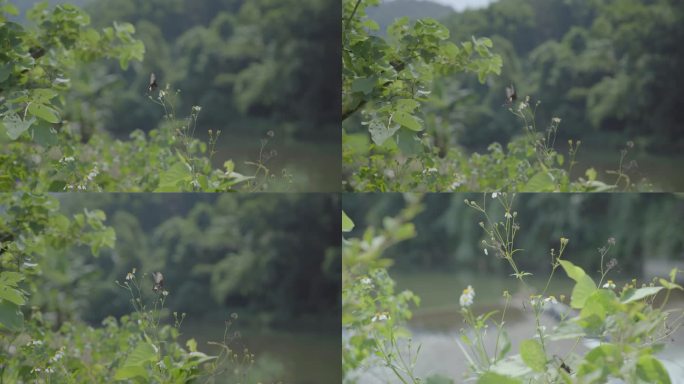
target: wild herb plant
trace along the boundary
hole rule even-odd
[[[419,304],[419,298],[410,291],[395,292],[395,284],[385,269],[391,265],[391,260],[383,257],[383,253],[395,244],[415,236],[415,229],[410,220],[422,210],[419,197],[407,195],[408,205],[396,218],[386,218],[381,229],[367,228],[361,238],[351,238],[343,240],[342,299],[343,309],[342,314],[343,344],[342,365],[345,382],[356,382],[355,375],[378,364],[389,367],[399,381],[403,383],[415,382],[413,368],[418,351],[411,349],[410,334],[403,324],[412,317],[410,306]],[[348,233],[353,227],[353,222],[343,212],[343,231]],[[408,357],[404,352],[402,341],[407,341],[409,345]]]
[[[0,190],[56,191],[155,191],[160,192],[183,191],[204,191],[208,192],[273,189],[274,185],[282,186],[280,178],[269,173],[265,163],[275,156],[261,156],[254,165],[258,166],[253,177],[236,173],[234,161],[227,160],[220,169],[215,169],[211,161],[215,154],[220,131],[210,131],[208,144],[195,138],[201,107],[193,106],[187,118],[177,119],[174,99],[177,93],[165,88],[149,98],[164,109],[164,118],[159,127],[148,131],[136,130],[125,140],[114,139],[106,132],[86,132],[82,123],[69,121],[70,117],[65,113],[70,87],[70,76],[80,66],[102,59],[118,59],[121,68],[126,70],[131,61],[143,59],[145,48],[142,42],[134,38],[135,28],[131,24],[121,23],[99,30],[90,27],[90,16],[76,6],[64,4],[49,9],[47,3],[40,3],[27,13],[27,19],[35,25],[29,27],[10,21],[9,16],[17,16],[18,10],[10,1],[0,0],[0,33],[4,50],[0,54],[0,141],[3,145],[0,151]],[[293,184],[291,178],[284,170],[283,178],[287,189]]]
[[[514,207],[515,194],[497,193],[491,194],[491,199],[503,212],[503,217],[495,217],[487,203],[488,195],[484,195],[482,202],[466,200],[465,204],[481,213],[484,219],[480,224],[486,234],[482,244],[484,257],[498,257],[512,269],[510,276],[531,295],[527,298],[516,298],[507,290],[503,292],[503,309],[477,315],[473,310],[477,287],[466,286],[459,299],[460,312],[468,329],[461,329],[461,339],[457,343],[469,365],[464,377],[466,382],[493,383],[604,383],[617,379],[627,383],[670,383],[671,378],[657,354],[665,348],[684,321],[684,308],[668,308],[668,301],[673,291],[684,289],[676,283],[679,270],[673,269],[667,278],[654,278],[652,282],[639,283],[634,279],[619,287],[609,278],[619,261],[607,256],[616,239],[610,238],[598,251],[602,261],[597,282],[579,266],[568,260],[570,239],[560,238],[558,247],[550,251],[550,273],[542,289],[536,292],[530,281],[531,273],[522,269],[520,261],[525,253],[514,245],[520,229]],[[396,308],[403,309],[398,315],[377,304],[397,302],[402,296],[387,288],[394,285],[386,270],[392,261],[380,258],[379,254],[396,241],[398,235],[387,228],[411,228],[410,236],[416,235],[407,215],[405,221],[385,218],[385,232],[377,234],[369,228],[361,239],[345,240],[343,265],[348,276],[343,279],[343,317],[345,382],[355,382],[358,374],[370,367],[388,367],[394,381],[405,383],[429,382],[438,378],[419,378],[413,369],[417,356],[404,323],[411,317],[411,312],[401,300]],[[534,319],[534,329],[513,353],[506,325],[509,308],[519,300],[524,311],[531,313]],[[575,283],[569,295],[549,295],[551,284],[560,269]],[[552,312],[560,320],[555,327],[546,327],[541,320],[545,312]],[[572,347],[560,354],[555,344],[563,340],[572,342]],[[486,342],[491,324],[495,333],[493,347]],[[375,265],[374,275],[363,274],[367,265]],[[352,222],[345,214],[343,221],[348,228]],[[382,275],[381,285],[371,277]],[[452,382],[441,376],[438,382]],[[382,329],[384,333],[373,333],[377,329]],[[582,352],[582,344],[589,350]]]
[[[37,300],[30,308],[31,298],[41,295],[46,285],[40,277],[48,271],[51,259],[64,256],[59,253],[75,247],[88,247],[96,258],[101,249],[113,247],[117,234],[105,224],[105,214],[98,210],[87,210],[69,217],[59,212],[59,202],[55,197],[35,194],[0,194],[0,382],[68,383],[129,381],[139,383],[230,382],[243,383],[249,380],[249,370],[254,362],[254,355],[238,345],[238,336],[231,329],[238,316],[234,314],[226,321],[223,339],[210,345],[218,349],[218,355],[210,356],[198,351],[196,342],[191,339],[183,347],[177,341],[185,314],[169,314],[164,305],[169,292],[163,288],[150,291],[151,280],[145,275],[138,279],[135,269],[119,285],[130,294],[133,313],[120,318],[108,317],[96,328],[79,321],[78,315]],[[76,264],[73,269],[80,270],[58,275],[61,280],[69,280],[82,269]]]
[[[381,37],[378,24],[367,16],[366,8],[380,4],[378,0],[343,0],[343,69],[343,188],[350,191],[532,191],[536,192],[569,191],[593,192],[649,189],[649,185],[634,185],[626,174],[627,168],[621,158],[619,170],[606,172],[617,177],[615,183],[603,182],[594,168],[588,168],[583,177],[571,180],[571,171],[578,163],[576,159],[580,141],[570,142],[567,165],[565,159],[554,147],[561,119],[555,116],[544,131],[538,130],[536,119],[537,101],[532,107],[529,97],[509,106],[508,110],[516,116],[522,125],[519,135],[504,145],[495,141],[487,147],[487,152],[470,155],[454,141],[444,135],[453,135],[455,123],[443,115],[444,102],[434,91],[440,81],[456,74],[475,73],[481,83],[489,76],[501,74],[502,58],[492,52],[493,44],[489,38],[477,38],[457,44],[450,41],[449,30],[437,21],[427,18],[411,22],[405,17],[397,20],[388,27],[386,37]]]

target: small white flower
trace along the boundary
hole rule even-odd
[[[370,278],[366,277],[365,277],[361,279],[361,283],[368,286],[372,285],[372,280]]]
[[[604,288],[611,289],[615,289],[616,287],[615,283],[611,280],[609,280],[601,287]]]
[[[558,124],[561,122],[561,119],[557,117],[553,117],[552,120],[553,123]]]
[[[545,303],[559,304],[555,296],[549,296],[542,301]]]
[[[75,161],[74,157],[70,156],[68,157],[63,157],[60,161],[60,163],[64,164]]]
[[[50,360],[50,361],[54,363],[57,362],[62,359],[62,358],[64,354],[64,347],[60,348]]]
[[[385,312],[383,313],[377,313],[373,316],[371,320],[372,322],[385,321],[389,319],[389,315]]]
[[[498,192],[494,192],[491,194],[491,198],[493,199],[497,198],[498,194]]]
[[[512,219],[513,216],[512,216],[510,212],[506,212],[505,214],[505,218],[508,219]]]
[[[49,367],[45,369],[45,371],[47,374],[51,374],[54,373],[54,369],[51,367]]]
[[[467,285],[469,286],[465,290],[464,288],[462,295],[460,296],[459,303],[461,307],[466,308],[472,305],[474,300],[475,294],[475,292],[471,285]]]
[[[486,248],[484,248],[484,254],[488,256],[488,249]]]
[[[542,296],[536,295],[530,295],[530,302],[532,306],[536,306],[538,304],[541,297]]]
[[[36,346],[43,345],[43,341],[39,340],[33,340],[27,345]]]
[[[164,370],[166,369],[166,365],[164,364],[163,360],[160,360],[156,365],[160,370]]]
[[[35,368],[34,368],[30,371],[33,373],[39,373],[43,370],[42,369],[37,367]]]
[[[97,166],[96,165],[86,177],[88,181],[92,181],[99,173]]]
[[[129,273],[127,273],[125,280],[129,281],[132,280],[133,280],[134,276],[130,271]]]
[[[166,297],[167,295],[168,297],[169,292],[165,290],[163,292],[162,290],[162,295]]]

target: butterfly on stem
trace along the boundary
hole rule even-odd
[[[148,90],[150,93],[157,89],[158,87],[158,85],[156,81],[156,77],[155,73],[151,73],[149,83]]]
[[[164,278],[161,272],[154,272],[153,271],[152,276],[154,282],[153,291],[156,293],[160,293],[163,291],[164,285]]]

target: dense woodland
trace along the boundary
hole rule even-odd
[[[433,112],[448,120],[452,128],[449,132],[451,143],[476,148],[486,147],[492,140],[505,142],[518,132],[512,116],[504,111],[505,87],[513,83],[520,97],[529,95],[533,101],[540,100],[538,115],[542,121],[558,116],[564,121],[558,138],[573,138],[616,147],[626,140],[632,140],[644,150],[660,153],[681,151],[684,147],[684,72],[684,49],[680,43],[684,37],[684,2],[673,0],[636,1],[629,0],[500,0],[483,9],[453,12],[449,8],[423,1],[397,0],[369,9],[369,16],[378,20],[381,32],[397,17],[407,16],[412,19],[431,17],[439,20],[450,30],[450,39],[455,42],[468,41],[472,36],[489,37],[493,40],[493,51],[501,55],[504,63],[500,76],[491,78],[482,86],[472,78],[457,77],[437,89],[439,95],[447,100],[437,104]]]
[[[545,192],[556,191],[679,190],[684,182],[674,163],[681,161],[684,76],[681,71],[684,53],[679,42],[684,35],[684,6],[679,1],[595,0],[588,1],[558,0],[501,0],[479,9],[457,12],[430,2],[416,1],[344,0],[343,17],[343,187],[350,191],[512,191]]]
[[[205,0],[160,1],[134,0],[96,1],[84,0],[72,4],[83,6],[91,16],[93,28],[102,28],[117,22],[129,22],[135,27],[136,37],[144,42],[146,51],[144,62],[134,63],[127,71],[121,71],[115,63],[98,63],[79,69],[72,100],[91,100],[72,107],[71,119],[80,120],[91,129],[103,128],[125,138],[133,129],[149,130],[159,122],[158,107],[148,101],[146,91],[151,71],[156,73],[160,87],[170,84],[173,91],[180,89],[178,111],[187,110],[194,105],[203,106],[202,121],[204,126],[247,132],[262,129],[264,134],[273,124],[287,126],[280,134],[301,138],[336,140],[339,133],[330,127],[338,122],[339,85],[329,79],[339,73],[339,47],[331,43],[339,38],[336,5],[328,0],[285,1]],[[38,1],[21,1],[20,10],[25,10]]]

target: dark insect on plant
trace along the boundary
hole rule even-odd
[[[510,87],[506,86],[506,105],[510,106],[517,98],[517,95],[513,84],[511,84]]]
[[[152,275],[154,282],[153,291],[156,293],[163,291],[164,285],[164,278],[161,272],[153,272]]]
[[[156,81],[156,77],[155,73],[151,73],[149,83],[148,90],[149,92],[153,92],[158,86]]]
[[[560,361],[560,368],[567,372],[568,374],[572,374],[573,373],[572,370],[569,365],[566,364],[563,359],[556,355],[553,356]]]

